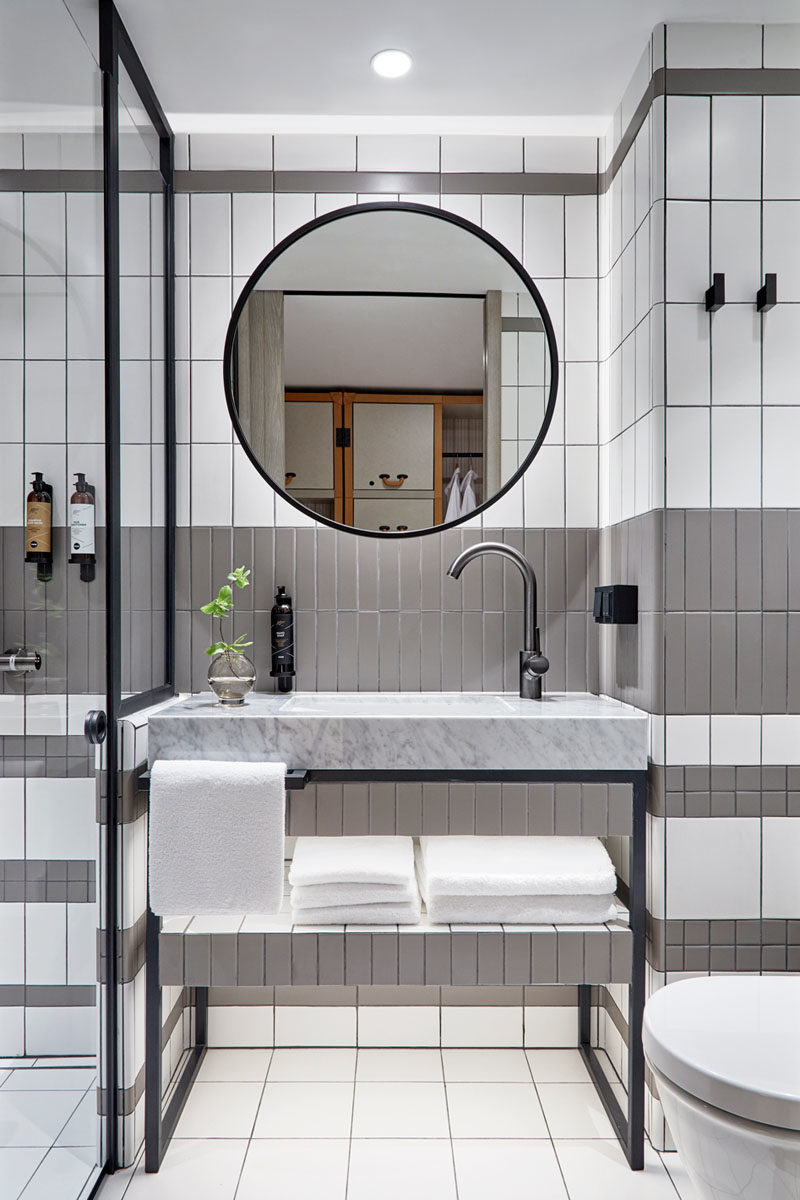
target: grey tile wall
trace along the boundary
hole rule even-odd
[[[800,971],[800,920],[784,919],[716,920],[651,920],[648,925],[648,960],[655,970],[670,972],[724,972],[729,971],[762,972]]]
[[[96,898],[96,862],[92,860],[62,860],[0,859],[0,902],[15,903],[25,902],[38,903],[93,903]]]

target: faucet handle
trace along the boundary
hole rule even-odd
[[[527,651],[523,649],[520,653],[520,684],[519,693],[522,698],[533,699],[542,699],[542,677],[550,667],[549,659],[538,650]]]

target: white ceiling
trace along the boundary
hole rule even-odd
[[[653,27],[661,21],[796,22],[800,17],[797,0],[494,0],[249,0],[116,0],[124,20],[168,114],[447,116],[531,118],[529,132],[543,132],[534,117],[582,117],[584,121],[564,123],[564,131],[597,133],[597,119],[613,114]],[[381,80],[369,70],[370,56],[386,46],[407,49],[415,59],[412,72],[400,81]]]

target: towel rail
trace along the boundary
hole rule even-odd
[[[644,1058],[641,1033],[645,996],[645,952],[646,810],[647,774],[646,770],[564,771],[532,770],[439,770],[401,769],[377,771],[293,767],[287,770],[286,787],[289,792],[317,783],[382,782],[602,783],[631,785],[632,823],[629,844],[629,878],[627,893],[629,914],[631,963],[629,993],[627,1115],[606,1078],[600,1058],[591,1043],[592,980],[583,975],[583,982],[578,982],[579,1049],[632,1170],[641,1170],[644,1165]],[[195,1040],[177,1081],[172,1102],[162,1117],[161,1012],[161,919],[151,912],[148,898],[146,947],[147,969],[146,1014],[147,1067],[146,1072],[146,1171],[158,1170],[206,1049],[207,986],[195,986]],[[411,939],[427,937],[408,928],[399,941],[411,948]],[[140,791],[150,791],[150,775],[147,771],[138,777],[137,786]],[[513,931],[499,936],[514,938]]]

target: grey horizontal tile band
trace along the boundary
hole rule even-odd
[[[0,985],[0,1007],[95,1007],[97,1000],[97,993],[94,985]]]
[[[543,321],[538,317],[501,317],[501,332],[543,332],[544,328]]]
[[[497,931],[447,930],[426,933],[382,931],[209,934],[161,934],[161,984],[202,986],[353,985],[434,984],[464,986],[626,982],[630,981],[632,940],[628,928],[599,926],[591,930],[560,928]]]

